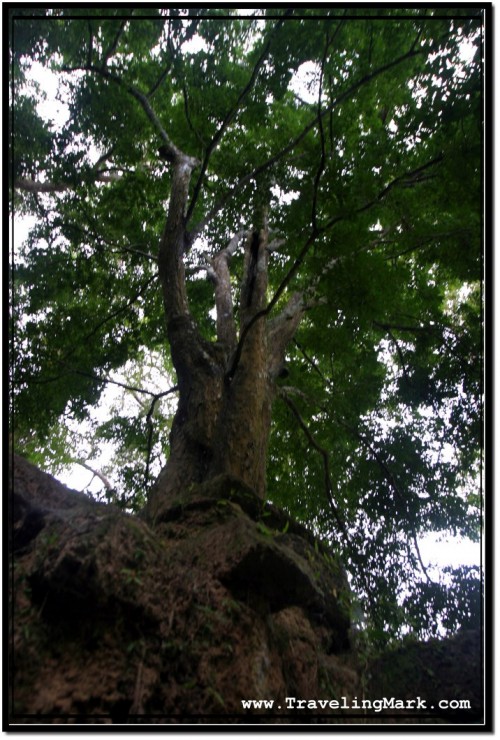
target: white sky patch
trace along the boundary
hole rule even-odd
[[[479,565],[481,561],[481,551],[482,547],[481,542],[475,542],[469,539],[458,537],[451,537],[447,535],[445,540],[442,539],[442,535],[438,535],[433,532],[419,538],[419,546],[424,564],[429,566],[432,570],[435,568],[439,569],[451,565],[455,567],[463,565]]]
[[[477,49],[477,47],[475,43],[469,40],[464,40],[460,45],[460,60],[466,64],[470,63],[473,59]]]
[[[9,239],[14,259],[20,259],[20,251],[23,244],[31,231],[37,223],[37,219],[33,216],[22,215],[21,217],[14,214],[14,218],[9,220]]]
[[[280,204],[284,204],[288,205],[299,197],[300,195],[299,191],[284,191],[276,184],[271,187],[271,192]]]
[[[58,98],[59,82],[57,75],[43,66],[38,62],[34,62],[30,68],[29,78],[32,78],[40,87],[45,99],[40,99],[37,105],[37,113],[46,121],[51,122],[55,129],[59,130],[65,125],[69,119],[69,107]]]
[[[201,51],[208,52],[209,50],[208,44],[199,36],[196,33],[191,39],[183,43],[181,47],[181,54],[195,54]]]
[[[302,63],[290,80],[288,87],[291,91],[298,95],[305,103],[313,103],[317,101],[319,89],[319,80],[320,70],[319,65],[311,61]]]

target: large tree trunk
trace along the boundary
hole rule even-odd
[[[261,216],[259,227],[246,233],[244,271],[240,289],[238,327],[234,315],[229,268],[231,258],[241,242],[243,234],[237,234],[225,249],[215,256],[207,271],[215,286],[215,300],[217,315],[217,342],[209,342],[202,337],[190,313],[186,289],[183,257],[190,243],[184,216],[193,161],[178,154],[174,167],[171,196],[165,228],[160,245],[159,272],[162,285],[168,337],[179,390],[179,403],[170,434],[170,454],[149,498],[145,513],[147,520],[158,522],[178,495],[185,497],[189,487],[226,473],[250,487],[263,499],[266,486],[266,460],[276,379],[283,365],[286,347],[301,320],[303,309],[301,295],[294,295],[282,313],[271,320],[266,317],[269,249],[267,216]]]

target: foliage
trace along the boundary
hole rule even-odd
[[[174,386],[156,271],[156,253],[169,195],[170,169],[157,155],[161,140],[135,92],[143,93],[177,146],[203,163],[196,172],[187,216],[194,242],[185,264],[192,310],[207,339],[214,339],[213,292],[203,268],[240,228],[251,228],[258,204],[269,202],[271,228],[284,245],[271,256],[269,298],[284,283],[310,297],[308,310],[291,347],[274,414],[268,469],[268,497],[340,545],[356,588],[369,604],[368,620],[376,633],[396,634],[409,629],[429,634],[439,622],[451,631],[471,620],[450,606],[450,595],[474,590],[470,574],[456,573],[455,585],[431,584],[419,556],[418,537],[430,530],[479,538],[481,525],[480,475],[482,431],[482,169],[482,10],[478,8],[379,8],[265,9],[251,17],[216,9],[161,10],[106,7],[90,11],[74,7],[45,10],[11,9],[12,111],[12,174],[17,212],[35,214],[36,224],[25,244],[12,255],[12,334],[13,434],[18,451],[57,467],[79,456],[73,430],[89,418],[111,378],[144,391],[140,412],[111,408],[105,421],[94,422],[85,449],[90,456],[105,439],[117,441],[116,464],[109,469],[120,499],[137,508],[151,479],[151,462],[167,455],[172,407],[154,415],[151,402]],[[32,74],[42,66],[56,77],[66,120],[49,120]],[[329,501],[329,490],[349,535],[342,539]],[[236,255],[231,266],[236,293],[242,256]],[[156,378],[140,370],[157,362]],[[27,179],[58,188],[26,187]]]

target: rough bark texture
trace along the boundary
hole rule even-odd
[[[231,723],[408,723],[480,722],[482,713],[480,643],[477,633],[465,633],[447,641],[415,644],[370,662],[356,651],[349,620],[349,590],[343,568],[335,556],[302,527],[260,500],[252,490],[226,474],[187,490],[184,499],[163,512],[162,522],[154,531],[144,522],[68,489],[21,458],[14,458],[11,474],[10,504],[11,508],[10,647],[9,715],[11,724],[74,723],[94,724]],[[418,695],[429,700],[429,712],[374,712],[360,709],[362,699],[382,696],[413,699]],[[320,700],[344,699],[347,708],[289,709],[285,697]],[[437,710],[438,699],[470,699],[472,709],[460,712]],[[266,698],[275,700],[273,709],[244,709],[242,700]]]
[[[265,484],[267,445],[271,423],[272,381],[268,373],[268,349],[265,316],[253,321],[257,314],[265,308],[267,283],[267,229],[250,234],[245,250],[244,281],[241,291],[240,306],[240,323],[241,331],[248,329],[234,374],[225,376],[224,395],[214,443],[214,458],[211,470],[212,474],[228,473],[237,477],[256,491],[259,496],[264,497]]]

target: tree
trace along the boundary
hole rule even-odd
[[[120,470],[104,470],[115,488],[106,495],[160,525],[164,510],[195,487],[221,474],[235,477],[309,526],[341,551],[374,637],[411,630],[424,635],[476,624],[481,610],[479,569],[451,568],[446,583],[433,581],[419,553],[419,535],[432,531],[478,538],[481,530],[482,359],[482,9],[275,8],[244,17],[236,11],[194,8],[179,10],[96,9],[92,10],[66,9],[11,10],[12,112],[11,170],[14,210],[37,215],[36,226],[12,263],[12,435],[16,449],[33,461],[59,466],[81,456],[67,426],[85,421],[107,385],[119,382],[142,402],[136,419],[120,411],[93,429],[92,445],[117,439]],[[48,122],[37,107],[42,95],[29,76],[36,64],[56,75],[67,119]],[[141,370],[154,364],[164,383],[152,390]],[[160,404],[175,394],[179,400],[173,416]],[[150,479],[159,459],[165,464],[153,485]],[[129,375],[121,382],[112,379],[125,366]]]

